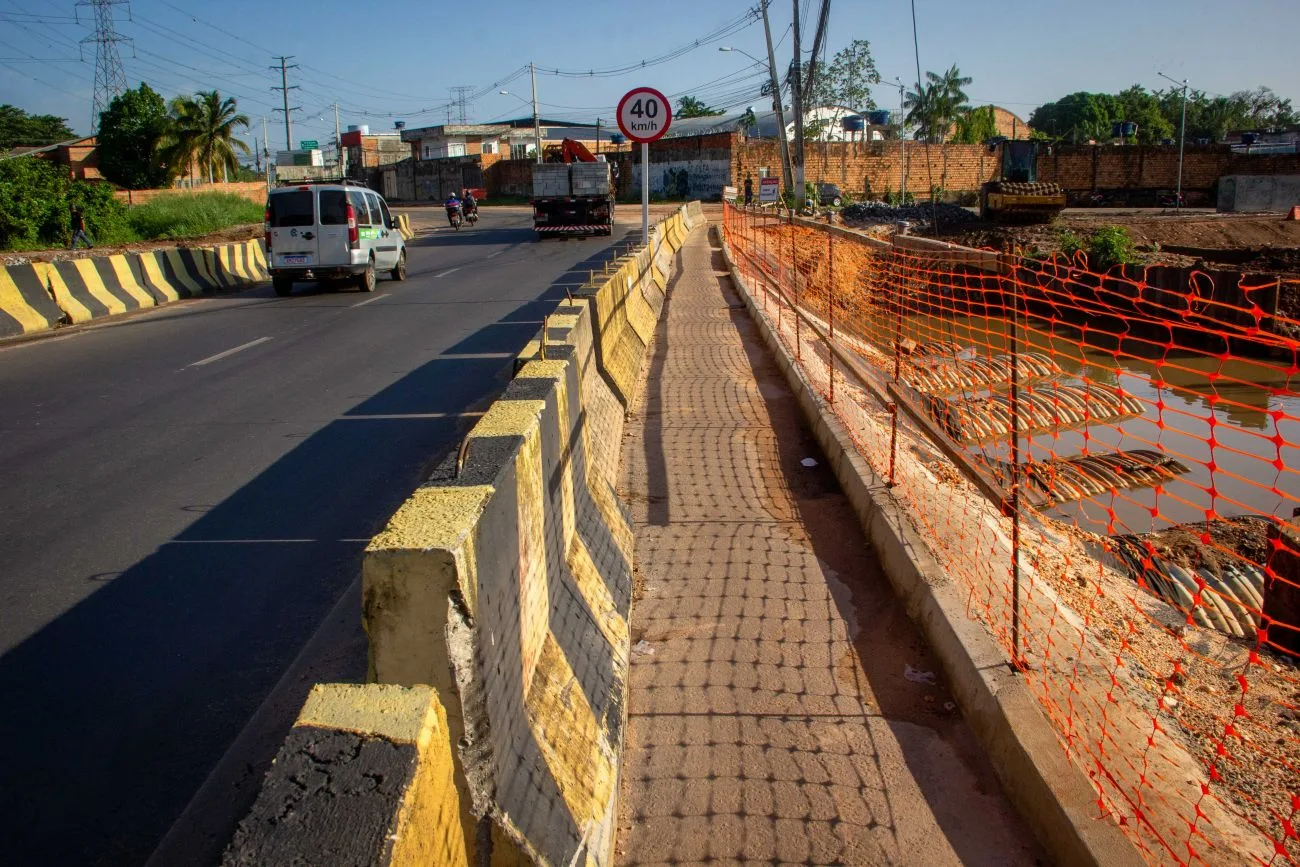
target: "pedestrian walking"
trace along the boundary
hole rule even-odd
[[[744,183],[744,202],[746,206],[752,205],[753,195],[753,188],[752,175],[747,174]]]
[[[85,230],[84,215],[82,209],[76,205],[70,205],[70,228],[72,233],[71,250],[76,250],[78,242],[84,242],[87,248],[94,248],[92,240]]]

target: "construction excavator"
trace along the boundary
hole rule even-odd
[[[996,222],[1033,222],[1050,223],[1066,206],[1065,190],[1057,183],[1038,181],[1037,170],[1039,142],[1024,140],[1006,140],[1001,143],[1001,160],[998,179],[987,182],[981,187],[980,214],[982,218]]]

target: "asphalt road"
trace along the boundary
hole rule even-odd
[[[211,863],[249,802],[311,682],[365,679],[365,645],[359,622],[359,563],[364,544],[508,381],[514,353],[537,331],[543,314],[632,228],[621,225],[614,238],[535,242],[526,208],[487,209],[473,230],[422,232],[410,245],[408,282],[380,282],[376,294],[323,293],[304,286],[288,299],[275,298],[268,285],[236,295],[187,302],[124,320],[0,349],[0,762],[0,863],[58,865]],[[439,216],[430,210],[415,217],[416,227]]]

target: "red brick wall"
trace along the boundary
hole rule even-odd
[[[1098,146],[1059,146],[1039,157],[1039,175],[1042,180],[1053,181],[1072,191],[1132,189],[1174,189],[1177,183],[1178,151],[1176,146]],[[1187,147],[1184,154],[1183,189],[1208,193],[1221,176],[1232,174],[1300,174],[1300,154],[1288,154],[1259,156],[1234,153],[1224,145]]]
[[[892,141],[856,143],[808,143],[805,147],[805,176],[808,181],[836,183],[848,194],[858,197],[883,195],[887,190],[897,192],[902,184],[900,143]],[[928,196],[932,185],[954,192],[974,191],[996,174],[1000,156],[983,145],[930,145],[908,141],[905,148],[907,192]],[[758,179],[760,166],[768,167],[770,176],[781,177],[779,145],[775,140],[753,139],[739,142],[732,156],[732,184],[741,186],[747,173]]]

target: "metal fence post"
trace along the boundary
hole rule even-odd
[[[901,376],[901,350],[903,319],[902,288],[903,280],[899,254],[895,246],[890,253],[893,275],[892,297],[895,308],[895,324],[893,346],[894,365],[893,382],[897,386]],[[896,484],[898,413],[897,403],[890,401],[887,408],[891,416],[888,485],[892,487]]]
[[[1020,650],[1020,543],[1021,528],[1020,515],[1020,464],[1019,441],[1020,413],[1018,356],[1019,352],[1018,315],[1018,286],[1013,277],[1011,283],[1011,312],[1008,336],[1008,347],[1010,359],[1010,390],[1009,401],[1010,423],[1010,507],[1012,514],[1011,590],[1012,594],[1011,653],[1013,666],[1020,668],[1022,661]]]
[[[829,401],[833,407],[835,400],[835,353],[833,349],[835,338],[835,329],[834,307],[836,292],[834,278],[834,256],[833,233],[827,230],[828,248],[827,266],[828,270],[827,289],[827,315],[829,330],[828,361]]]
[[[791,272],[794,303],[795,352],[797,361],[801,362],[801,336],[800,319],[798,312],[801,302],[798,280],[797,257],[795,246],[794,212],[791,208],[789,220],[791,248]]]

